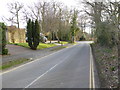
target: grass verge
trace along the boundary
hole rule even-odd
[[[68,44],[68,42],[64,41],[60,41],[60,44]]]
[[[1,66],[0,65],[0,70],[2,70],[10,68],[23,63],[27,62],[29,59],[23,58],[19,58],[21,59],[14,60],[6,63]]]
[[[49,44],[44,43],[40,43],[37,48],[38,49],[42,49],[52,47],[56,46],[57,45],[50,43],[52,44],[48,43]],[[29,48],[29,47],[28,43],[14,43],[12,44],[24,47]]]

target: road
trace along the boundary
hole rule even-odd
[[[24,65],[20,67],[2,74],[2,87],[5,88],[89,88],[90,80],[89,82],[90,72],[90,45],[87,43],[80,43],[78,44],[73,46],[59,51],[50,55],[36,60],[30,63]]]

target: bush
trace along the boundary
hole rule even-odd
[[[2,34],[0,38],[0,47],[2,51],[2,55],[6,54],[5,55],[8,53],[8,50],[4,48],[6,48],[6,42],[7,44],[6,39],[6,29],[7,29],[5,24],[0,22],[0,33]]]
[[[3,49],[2,51],[2,55],[7,55],[8,53],[8,49]]]
[[[116,36],[114,32],[113,33],[111,27],[110,29],[110,24],[105,22],[101,22],[100,26],[102,27],[98,28],[100,29],[96,31],[98,31],[97,34],[97,43],[98,43],[102,46],[106,46],[113,47],[115,45],[116,39],[115,41],[115,36]]]

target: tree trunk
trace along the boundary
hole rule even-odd
[[[119,90],[120,90],[120,76],[119,78],[120,74],[120,5],[119,3],[118,10],[118,14],[119,12],[118,19],[118,77],[119,81],[118,82],[118,86]]]
[[[56,37],[58,41],[59,44],[60,42],[60,40],[58,36],[57,32],[55,32]]]
[[[21,36],[19,24],[19,15],[17,11],[17,21],[18,31],[19,39],[19,43],[23,42],[21,40]]]
[[[51,40],[50,38],[50,42],[51,44]]]
[[[76,42],[75,41],[75,37],[73,35],[72,37],[72,43]]]

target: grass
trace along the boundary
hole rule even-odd
[[[53,47],[57,45],[51,43],[50,45],[50,43],[46,44],[44,43],[40,43],[38,47],[36,48],[38,49],[42,49],[52,47]]]
[[[64,41],[60,41],[60,44],[68,44],[68,42]]]
[[[55,48],[50,51],[55,51],[65,48],[67,48],[67,46],[62,46]]]
[[[38,49],[42,49],[52,47],[56,46],[56,45],[51,43],[50,45],[50,43],[46,44],[44,43],[40,43],[37,48]],[[29,48],[28,43],[14,43],[14,45],[16,45],[24,47]]]
[[[110,68],[111,71],[115,71],[115,66],[113,66],[111,67]]]
[[[4,64],[1,66],[0,65],[0,70],[8,69],[9,68],[23,63],[28,61],[30,59],[22,58],[20,59],[14,60]]]

